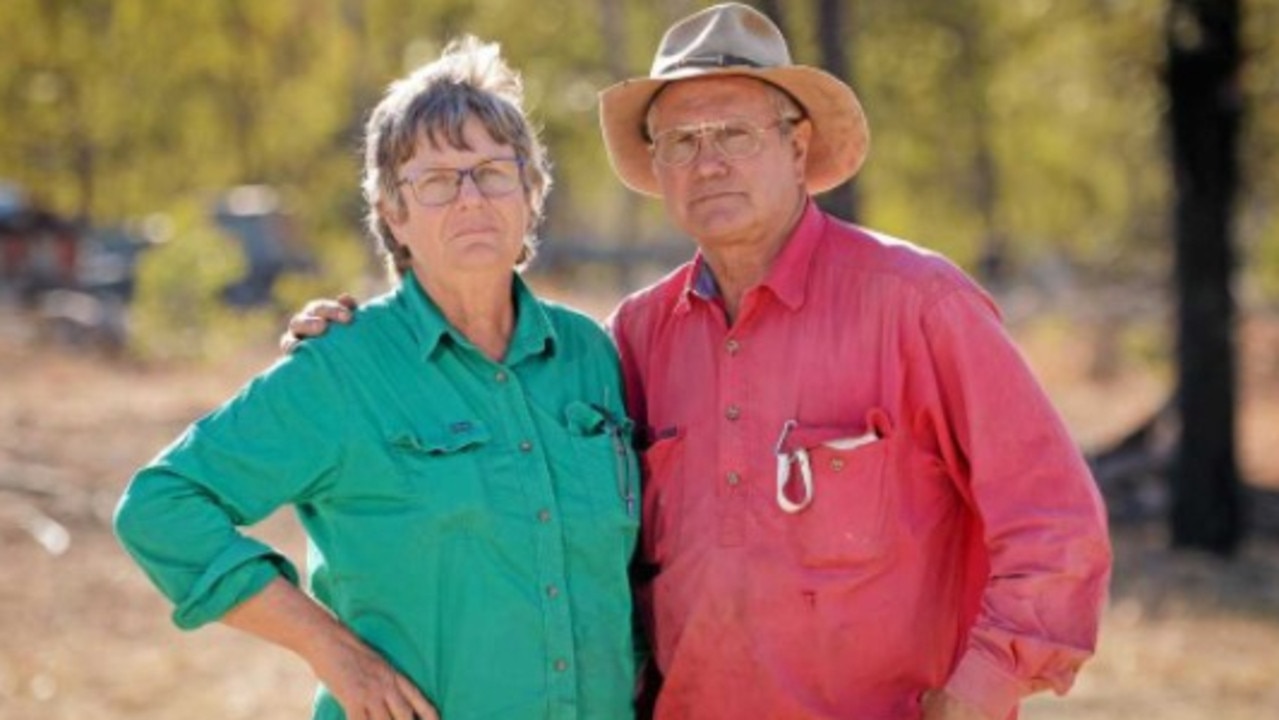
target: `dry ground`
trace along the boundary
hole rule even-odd
[[[247,718],[281,720],[305,717],[312,685],[306,668],[288,654],[218,626],[184,635],[167,623],[168,608],[116,545],[109,531],[109,513],[127,477],[195,417],[214,405],[274,356],[268,343],[218,367],[140,367],[71,350],[37,346],[21,325],[0,320],[0,720]],[[1168,553],[1159,526],[1116,527],[1116,580],[1098,657],[1087,667],[1069,699],[1035,698],[1022,714],[1031,720],[1161,718],[1166,720],[1279,718],[1279,542],[1254,538],[1240,558],[1226,564],[1206,557]],[[1167,382],[1128,370],[1100,383],[1082,377],[1090,359],[1077,334],[1058,331],[1028,332],[1024,338],[1034,364],[1082,440],[1096,441],[1145,415],[1162,400]],[[1279,414],[1279,329],[1250,328],[1243,452],[1248,476],[1279,486],[1279,451],[1273,446]],[[258,533],[298,557],[301,543],[290,516],[269,521]]]

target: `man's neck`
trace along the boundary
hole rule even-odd
[[[806,206],[806,200],[797,204],[790,217],[780,230],[758,242],[731,244],[717,244],[714,248],[702,246],[703,256],[716,282],[730,325],[736,320],[746,292],[762,283],[767,277],[776,259],[790,238],[801,217]]]

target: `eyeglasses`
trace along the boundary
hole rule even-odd
[[[411,176],[401,179],[396,185],[409,185],[413,196],[419,204],[430,207],[447,205],[458,197],[465,178],[470,177],[477,190],[486,198],[496,198],[510,194],[523,186],[523,160],[519,158],[493,158],[467,168],[427,168]]]
[[[668,166],[680,166],[690,163],[698,154],[702,147],[704,137],[709,136],[711,143],[722,156],[731,160],[745,159],[754,155],[760,151],[765,130],[794,122],[790,119],[780,118],[762,127],[748,120],[735,118],[721,121],[707,122],[675,127],[658,134],[651,143],[650,150],[657,161]]]

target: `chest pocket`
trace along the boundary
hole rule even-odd
[[[625,524],[638,524],[639,514],[640,473],[631,441],[632,425],[630,420],[623,415],[597,405],[574,401],[565,406],[565,422],[580,473],[580,480],[588,484],[589,492],[595,511],[607,518],[617,518]]]
[[[387,450],[394,464],[397,483],[407,497],[410,505],[418,507],[428,516],[430,524],[438,528],[455,528],[474,527],[486,519],[489,505],[484,480],[484,455],[491,438],[488,429],[479,421],[461,420],[409,431],[393,433],[387,441]]]
[[[811,496],[806,506],[792,513],[783,521],[790,524],[789,536],[802,565],[818,568],[842,567],[873,559],[885,553],[888,542],[887,526],[895,504],[892,484],[895,478],[892,448],[894,431],[886,413],[878,409],[869,411],[865,425],[858,427],[796,427],[791,451],[805,450],[811,479]],[[792,466],[790,484],[794,485],[801,470]]]

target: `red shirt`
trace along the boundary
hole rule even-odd
[[[1103,504],[1077,448],[1005,330],[991,301],[968,277],[939,256],[826,216],[811,203],[763,282],[744,296],[736,322],[729,326],[712,277],[700,257],[622,303],[610,321],[623,361],[630,412],[648,436],[641,550],[650,577],[638,590],[658,667],[665,678],[655,708],[658,718],[842,718],[898,720],[918,717],[921,693],[942,686],[996,718],[1015,716],[1018,698],[1040,688],[1064,692],[1094,647],[1111,564]],[[785,484],[779,498],[777,445],[789,421],[794,421],[781,443]],[[805,464],[812,492],[804,491]]]

